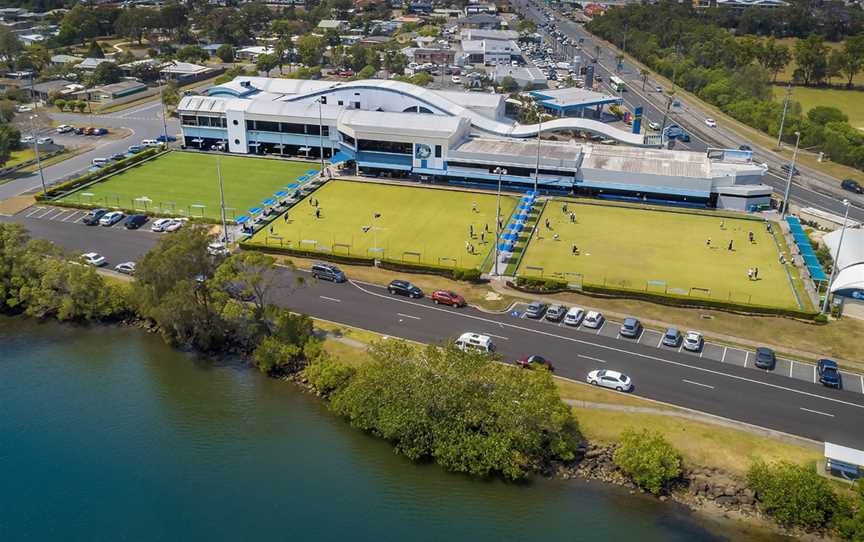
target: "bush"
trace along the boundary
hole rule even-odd
[[[319,393],[326,396],[347,386],[356,373],[356,369],[331,358],[325,355],[318,358],[307,365],[303,372],[303,376],[308,380],[310,385]]]
[[[565,290],[567,288],[567,284],[563,281],[554,279],[550,279],[529,277],[517,277],[516,285],[527,290],[532,290],[538,292],[545,292]]]
[[[458,268],[453,270],[453,279],[458,280],[470,282],[480,282],[481,278],[481,273],[479,269],[460,269]]]
[[[864,480],[857,481],[857,498],[845,500],[844,501],[835,523],[837,530],[844,539],[856,542],[864,542]]]
[[[784,461],[768,464],[762,461],[758,461],[751,466],[747,476],[750,487],[756,492],[756,496],[764,511],[774,517],[780,524],[790,527],[801,527],[807,529],[814,529],[824,527],[830,519],[838,503],[837,497],[833,491],[828,480],[820,476],[812,466],[806,466]]]
[[[619,446],[614,454],[614,463],[640,487],[654,494],[659,494],[667,485],[671,481],[677,478],[681,472],[681,459],[678,453],[660,434],[646,429],[639,432],[628,429],[622,435]]]

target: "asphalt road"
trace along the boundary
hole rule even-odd
[[[854,391],[828,389],[808,381],[789,377],[778,370],[767,372],[748,367],[746,361],[728,359],[723,363],[672,349],[657,348],[655,335],[639,342],[616,338],[615,324],[609,322],[599,333],[505,314],[489,314],[473,308],[453,309],[436,306],[426,299],[412,300],[390,296],[384,287],[356,282],[338,284],[309,282],[307,286],[292,290],[293,278],[287,270],[279,278],[280,288],[276,290],[276,302],[315,317],[370,330],[390,336],[428,343],[440,343],[453,339],[468,330],[492,336],[502,359],[510,361],[527,354],[540,354],[553,361],[558,375],[582,381],[590,369],[605,368],[622,371],[634,379],[637,395],[821,441],[825,440],[864,449],[864,394]],[[39,207],[2,219],[24,224],[34,236],[51,240],[72,251],[96,251],[107,257],[110,267],[122,261],[137,260],[156,243],[160,234],[149,233],[149,228],[130,232],[120,227],[83,226],[79,216],[57,208]]]
[[[661,124],[667,104],[666,95],[653,90],[660,84],[649,75],[643,86],[640,69],[624,60],[620,70],[616,69],[615,52],[596,39],[581,26],[562,16],[557,16],[555,21],[560,31],[576,43],[580,38],[584,40],[580,47],[559,47],[558,53],[563,60],[570,61],[577,55],[582,57],[583,62],[589,62],[594,56],[595,44],[600,46],[600,54],[594,72],[604,78],[603,87],[608,93],[620,95],[630,111],[639,106],[644,108],[643,123],[653,121]],[[737,148],[742,145],[749,145],[754,151],[753,158],[755,162],[768,164],[769,172],[763,180],[782,194],[787,184],[787,177],[780,168],[789,160],[768,149],[763,148],[722,125],[711,129],[703,122],[713,114],[702,110],[695,104],[679,97],[680,106],[670,108],[667,123],[675,123],[685,128],[692,138],[689,143],[677,142],[675,148],[703,151],[709,148]],[[848,193],[839,188],[839,180],[817,171],[798,165],[801,175],[794,177],[791,192],[791,200],[802,206],[808,206],[841,215],[844,211],[842,199],[849,199],[852,204],[849,217],[864,222],[864,196]],[[529,19],[539,23],[546,21],[539,10],[524,0],[514,0],[513,5]],[[608,86],[609,75],[615,75],[627,81],[628,91],[621,93],[613,92]]]

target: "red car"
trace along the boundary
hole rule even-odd
[[[547,369],[551,372],[554,372],[554,367],[548,360],[538,355],[532,355],[528,356],[525,356],[517,360],[516,364],[523,368],[530,369],[538,368],[538,367]]]
[[[431,298],[434,304],[442,304],[457,307],[463,307],[467,304],[464,298],[455,292],[443,290],[437,290],[433,292]]]
[[[341,77],[352,77],[355,73],[351,70],[340,70],[337,75]]]

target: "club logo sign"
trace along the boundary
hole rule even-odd
[[[430,146],[426,144],[417,143],[415,146],[415,159],[422,160],[428,159],[432,155],[432,150]]]

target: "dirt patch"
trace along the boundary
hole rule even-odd
[[[15,196],[0,202],[0,215],[11,216],[31,206],[35,203],[34,197],[31,195],[22,195],[20,196]]]

